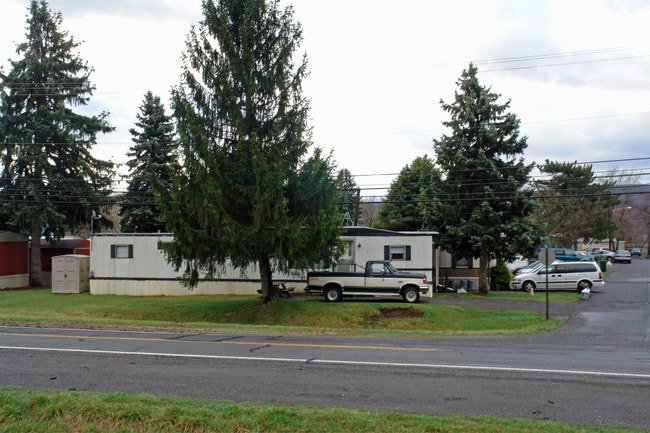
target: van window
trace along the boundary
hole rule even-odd
[[[576,267],[579,268],[579,272],[591,272],[596,271],[595,264],[590,262],[579,262],[580,264],[581,265]]]
[[[594,262],[568,262],[566,263],[560,263],[553,265],[551,273],[570,273],[591,272],[595,272],[596,270]]]
[[[573,269],[572,268],[569,264],[556,264],[558,265],[554,265],[554,272],[557,273],[565,273],[572,272]]]

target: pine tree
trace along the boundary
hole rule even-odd
[[[597,183],[591,165],[578,165],[577,163],[553,162],[547,160],[540,170],[551,178],[536,181],[538,199],[541,205],[534,215],[536,220],[545,224],[545,231],[547,239],[560,237],[561,246],[574,248],[578,239],[603,239],[617,227],[612,220],[612,209],[617,206],[620,201],[618,196],[612,193],[613,182]]]
[[[359,190],[354,178],[348,169],[340,169],[337,176],[337,181],[339,192],[339,211],[342,216],[344,225],[357,225],[359,220],[361,211],[359,205]]]
[[[385,229],[403,231],[415,231],[427,229],[434,229],[435,219],[430,215],[435,214],[439,205],[437,191],[441,181],[440,172],[429,157],[425,156],[417,157],[411,164],[404,167],[396,179],[392,182],[385,200],[382,204],[378,217],[377,227]]]
[[[89,80],[92,70],[75,52],[79,44],[65,32],[59,29],[62,22],[61,14],[51,12],[45,0],[31,0],[27,23],[27,40],[17,46],[17,54],[23,57],[11,63],[9,73],[0,75],[1,98],[0,115],[0,152],[2,157],[1,202],[0,214],[13,229],[30,235],[33,239],[31,251],[32,275],[31,284],[37,286],[43,283],[41,272],[40,240],[43,235],[50,240],[63,237],[66,231],[88,223],[92,211],[100,203],[106,203],[110,192],[113,164],[95,158],[90,154],[98,133],[107,133],[113,130],[107,120],[107,111],[91,117],[77,113],[73,108],[87,105],[94,89]]]
[[[340,252],[340,215],[337,208],[338,194],[332,161],[316,149],[309,158],[305,158],[310,146],[311,132],[307,125],[309,103],[302,95],[302,83],[306,73],[306,58],[293,56],[302,39],[301,25],[293,22],[293,10],[290,6],[281,11],[277,0],[207,0],[203,2],[204,19],[188,35],[181,85],[173,90],[173,104],[183,156],[183,169],[176,174],[171,192],[159,191],[165,223],[174,234],[174,240],[167,252],[169,261],[178,267],[185,266],[188,285],[197,285],[201,272],[210,277],[216,274],[226,262],[238,268],[256,264],[260,273],[263,299],[267,303],[276,296],[272,281],[274,270],[288,270],[292,262],[304,266],[332,261]]]
[[[175,140],[175,129],[171,116],[167,115],[159,97],[154,95],[149,90],[146,94],[137,117],[136,128],[129,129],[134,143],[127,156],[131,158],[128,162],[130,181],[120,209],[121,223],[121,231],[126,232],[155,233],[165,231],[165,225],[161,218],[159,208],[156,203],[152,185],[153,181],[159,182],[164,189],[171,189],[171,177],[178,169],[178,164],[177,144]]]
[[[459,80],[454,102],[450,104],[441,101],[442,109],[449,113],[451,120],[442,123],[452,131],[433,142],[438,164],[442,169],[445,182],[439,223],[441,246],[458,257],[473,257],[479,259],[479,293],[489,293],[490,260],[495,259],[511,259],[517,254],[532,255],[540,241],[541,227],[530,220],[530,216],[537,206],[532,189],[528,187],[533,164],[524,164],[523,153],[527,146],[527,138],[519,136],[519,119],[508,111],[511,102],[498,103],[500,96],[479,84],[477,67],[470,63],[468,70],[464,70]]]

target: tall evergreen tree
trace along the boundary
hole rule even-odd
[[[17,54],[23,58],[11,62],[9,73],[1,73],[0,140],[2,163],[0,198],[2,218],[16,230],[32,236],[31,260],[32,266],[31,285],[42,285],[40,246],[41,236],[56,239],[64,236],[65,232],[89,221],[92,211],[100,203],[105,203],[110,192],[113,164],[95,158],[90,154],[98,133],[107,133],[113,130],[107,121],[108,113],[104,112],[94,116],[79,114],[73,108],[87,105],[94,89],[89,79],[92,70],[75,52],[79,44],[65,32],[59,29],[62,22],[62,14],[52,12],[45,0],[31,0],[27,22],[26,42],[17,45]]]
[[[171,116],[167,115],[159,97],[154,95],[149,90],[146,94],[137,117],[136,128],[129,129],[134,143],[127,155],[131,158],[128,162],[130,181],[120,209],[121,223],[121,231],[126,232],[153,233],[165,230],[165,225],[161,218],[159,208],[156,203],[152,185],[153,180],[160,183],[162,188],[171,189],[171,177],[179,168],[177,149],[178,145],[175,140],[175,129]]]
[[[378,217],[377,227],[391,230],[406,231],[416,231],[426,229],[436,229],[430,224],[435,224],[435,219],[430,215],[437,214],[436,210],[439,205],[437,191],[441,181],[440,171],[434,166],[434,162],[426,155],[421,157],[417,157],[411,164],[404,167],[396,179],[392,182],[385,200],[382,204]]]
[[[528,218],[538,205],[529,186],[530,175],[533,165],[524,163],[523,153],[527,146],[526,138],[519,136],[519,119],[508,111],[511,102],[500,104],[497,100],[501,97],[480,84],[477,75],[478,71],[475,65],[470,64],[468,69],[464,70],[459,80],[454,102],[450,104],[441,101],[442,108],[449,113],[451,120],[442,123],[452,131],[433,142],[438,164],[443,171],[445,182],[440,218],[441,246],[459,257],[473,257],[479,259],[479,292],[486,294],[489,290],[490,260],[495,259],[511,259],[517,254],[532,254],[539,243],[541,227]]]
[[[359,197],[359,190],[355,180],[349,170],[344,168],[338,171],[337,181],[339,192],[339,211],[342,216],[344,225],[357,225],[360,216]]]
[[[331,261],[340,254],[340,215],[337,208],[338,191],[332,162],[317,150],[305,160],[311,141],[311,133],[307,123],[309,103],[302,95],[302,83],[306,73],[306,57],[298,58],[293,55],[302,40],[301,26],[293,21],[293,8],[279,10],[279,0],[203,0],[202,7],[204,18],[188,35],[181,85],[173,90],[173,106],[177,121],[184,168],[178,172],[172,193],[160,192],[164,220],[175,236],[167,252],[169,260],[178,267],[185,266],[189,285],[197,285],[201,272],[214,276],[227,261],[239,269],[256,263],[260,272],[263,299],[265,303],[277,296],[271,279],[275,270],[287,270],[292,262],[304,266]]]
[[[591,165],[578,165],[577,163],[553,162],[547,160],[545,164],[540,167],[541,172],[551,177],[536,181],[538,199],[541,205],[534,215],[536,220],[545,224],[545,231],[548,239],[553,238],[559,239],[561,246],[574,248],[579,238],[590,239],[603,239],[617,227],[612,219],[612,210],[620,201],[617,195],[612,193],[613,182],[597,183]]]

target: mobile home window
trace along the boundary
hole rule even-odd
[[[384,247],[384,260],[396,260],[411,261],[411,246],[399,245],[395,246],[388,245]]]
[[[117,244],[115,245],[111,245],[111,258],[133,258],[133,244],[125,244],[123,245]]]
[[[157,243],[157,249],[159,250],[163,250],[171,245],[173,243],[170,241],[165,241],[159,240]]]
[[[455,257],[454,266],[456,268],[471,268],[472,262],[471,258],[469,257]]]
[[[354,253],[354,241],[346,241],[345,243],[346,247],[346,251],[347,257],[353,257]]]

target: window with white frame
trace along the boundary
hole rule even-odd
[[[111,258],[122,259],[129,259],[133,258],[133,244],[112,244],[111,247]]]
[[[454,265],[455,268],[471,268],[472,262],[471,258],[469,257],[453,257],[455,258]]]
[[[346,246],[345,252],[346,250],[345,256],[346,258],[350,258],[354,257],[354,241],[345,241],[345,248]]]
[[[384,248],[384,260],[392,260],[411,261],[411,246],[407,245],[386,245]]]

